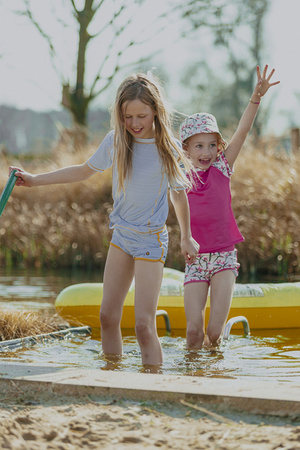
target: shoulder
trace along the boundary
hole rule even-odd
[[[110,130],[112,131],[108,132],[102,141],[99,147],[100,151],[106,151],[112,154],[113,153],[114,143],[115,130]]]
[[[106,141],[112,144],[113,144],[114,141],[115,131],[114,129],[112,130],[106,134],[105,139],[104,137],[103,142]]]
[[[113,146],[114,144],[114,136],[115,132],[113,129],[106,134],[100,143],[98,147],[98,149],[104,149],[102,148],[108,149],[108,148]]]
[[[230,178],[233,172],[233,169],[231,169],[227,160],[225,152],[221,152],[218,156],[216,160],[213,164],[212,166],[216,168],[222,172],[224,176]]]
[[[111,131],[106,135],[97,149],[92,156],[88,159],[88,165],[94,170],[102,171],[110,167],[112,163],[113,159],[114,139],[114,131]]]

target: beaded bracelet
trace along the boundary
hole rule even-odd
[[[258,105],[260,104],[260,101],[256,102],[255,102],[250,99],[249,102],[253,104]]]

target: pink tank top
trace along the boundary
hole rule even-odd
[[[235,244],[244,240],[242,235],[239,230],[233,214],[231,202],[230,179],[232,172],[224,154],[222,152],[213,165],[206,171],[198,171],[194,178],[195,185],[188,193],[188,199],[190,208],[192,237],[200,244],[200,253],[210,253],[220,251],[225,251],[233,248]]]

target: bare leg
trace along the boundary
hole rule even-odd
[[[136,335],[140,346],[142,357],[142,363],[149,365],[157,365],[162,363],[163,359],[161,346],[158,338],[156,324],[156,313],[163,272],[163,264],[160,262],[155,262],[140,260],[135,260],[135,323]]]
[[[186,345],[188,349],[201,349],[205,334],[205,310],[207,301],[208,287],[208,283],[204,282],[187,283],[184,288],[184,301],[187,324],[186,339]]]
[[[105,354],[111,354],[122,355],[122,338],[120,324],[122,316],[123,304],[132,281],[134,273],[134,261],[131,256],[114,246],[110,246],[105,267],[103,283],[103,296],[100,313],[101,331],[102,349]]]
[[[220,342],[230,308],[233,292],[235,281],[235,274],[230,270],[225,270],[214,275],[211,280],[210,307],[210,316],[207,331],[208,346],[217,346]]]

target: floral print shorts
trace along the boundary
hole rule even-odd
[[[238,274],[238,270],[240,265],[237,261],[237,250],[235,249],[231,251],[199,254],[196,259],[195,263],[191,264],[186,264],[185,273],[184,284],[195,282],[206,282],[210,284],[212,276],[217,273],[226,270],[231,270],[237,278]]]

